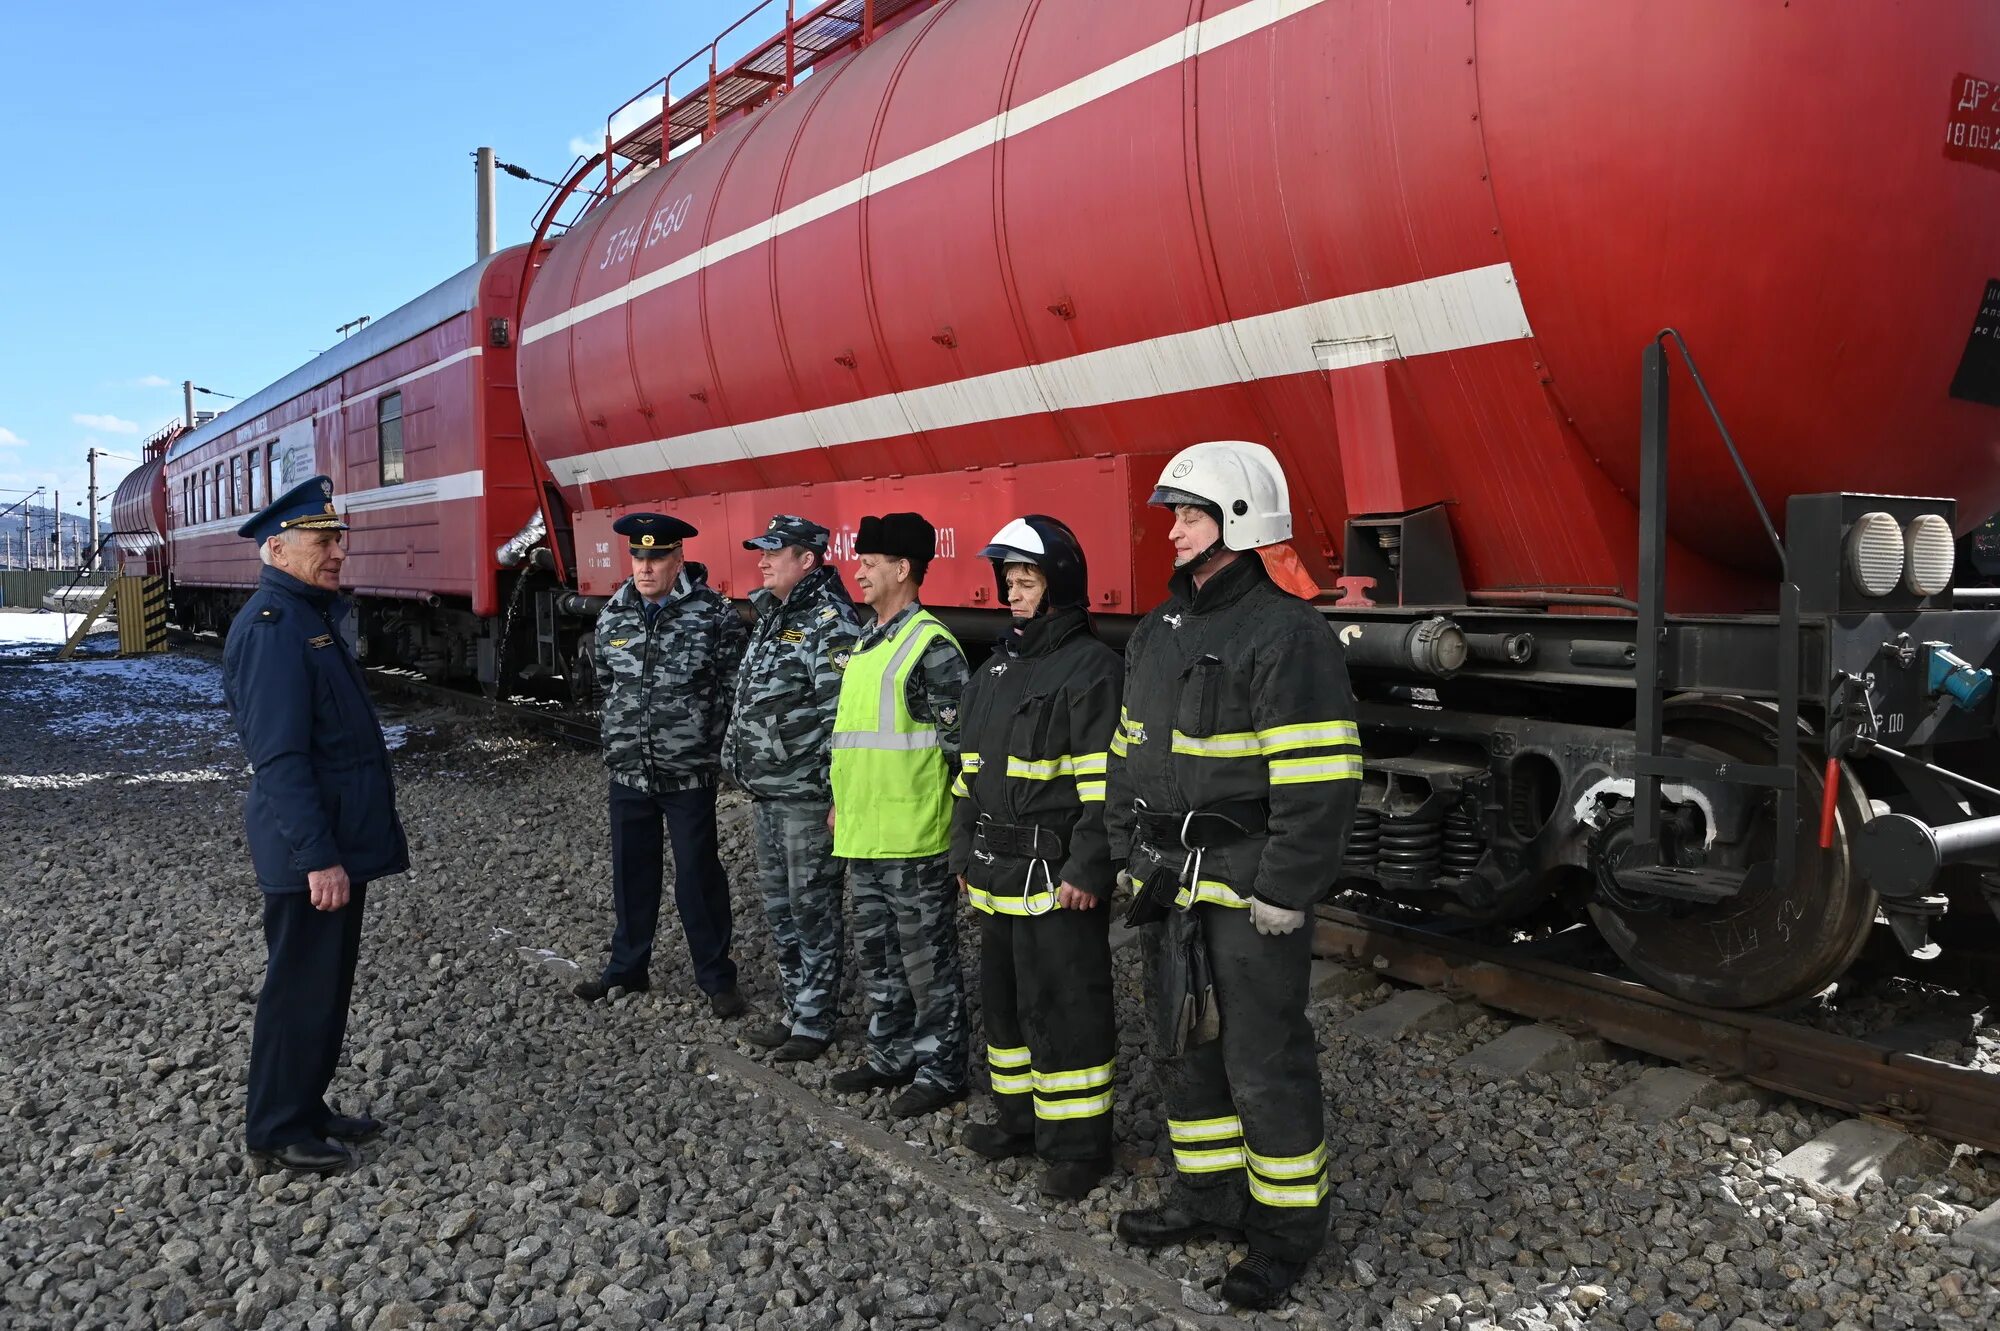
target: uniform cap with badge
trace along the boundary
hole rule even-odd
[[[628,538],[630,555],[635,558],[650,559],[664,558],[679,551],[683,540],[699,533],[694,526],[680,519],[660,513],[642,512],[625,514],[613,523],[612,532]]]
[[[287,531],[349,531],[349,525],[340,517],[333,503],[333,484],[329,476],[319,475],[303,481],[274,500],[239,527],[237,535],[260,542]]]
[[[824,557],[829,545],[830,533],[826,527],[799,516],[780,513],[772,518],[766,532],[741,542],[746,550],[774,551],[789,546],[795,546]]]

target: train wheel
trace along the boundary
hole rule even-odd
[[[1730,1009],[1774,1008],[1807,999],[1840,978],[1858,957],[1873,927],[1878,901],[1851,861],[1851,840],[1871,814],[1863,791],[1845,768],[1838,795],[1838,824],[1832,848],[1820,849],[1817,812],[1822,802],[1823,766],[1801,757],[1798,841],[1792,881],[1777,883],[1754,876],[1736,897],[1713,905],[1600,896],[1589,908],[1600,933],[1632,971],[1657,989],[1690,1002]],[[1683,699],[1668,702],[1664,725],[1669,736],[1715,749],[1747,762],[1767,764],[1775,759],[1775,708],[1743,700]],[[1777,830],[1768,814],[1755,847],[1758,859],[1768,857]]]

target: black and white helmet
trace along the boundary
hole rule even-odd
[[[1089,597],[1085,555],[1072,530],[1059,520],[1042,514],[1030,514],[1007,523],[979,554],[994,563],[996,584],[1003,605],[1007,596],[1005,569],[1009,563],[1029,564],[1039,569],[1049,584],[1040,612],[1071,607],[1088,609]]]

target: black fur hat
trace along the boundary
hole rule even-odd
[[[911,560],[919,572],[935,557],[936,539],[934,526],[921,515],[913,512],[898,512],[879,516],[863,516],[854,545],[855,554],[876,554]]]

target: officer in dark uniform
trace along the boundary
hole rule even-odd
[[[733,684],[747,641],[748,629],[730,601],[708,586],[704,565],[684,560],[681,543],[698,532],[687,522],[659,513],[630,513],[615,521],[612,530],[628,539],[632,576],[601,610],[594,632],[603,757],[610,774],[609,811],[616,924],[606,965],[598,978],[577,984],[576,995],[592,1002],[613,990],[646,991],[664,878],[662,818],[671,841],[675,868],[674,895],[699,985],[717,1016],[734,1018],[746,1012],[730,950],[733,924],[728,882],[717,851],[716,803],[719,762]]]
[[[338,593],[346,525],[334,511],[331,480],[319,475],[285,493],[239,528],[239,535],[257,540],[263,565],[258,588],[232,623],[225,650],[225,695],[253,773],[244,816],[262,900],[268,963],[253,1032],[247,1100],[247,1145],[258,1156],[291,1168],[325,1173],[347,1168],[355,1158],[344,1144],[374,1137],[384,1126],[368,1116],[340,1116],[325,1099],[344,1042],[368,882],[408,869],[407,841],[395,810],[390,757],[358,665],[346,646],[340,627],[351,607]]]

